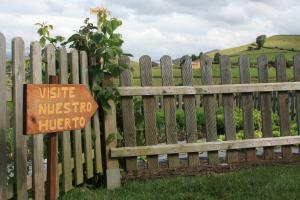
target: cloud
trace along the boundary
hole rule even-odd
[[[123,35],[125,41],[124,46],[125,51],[135,55],[135,59],[144,54],[148,54],[156,60],[163,55],[168,54],[175,58],[187,54],[198,53],[202,51],[225,48],[253,42],[258,34],[264,34],[270,35],[277,34],[299,34],[300,28],[298,24],[300,20],[298,13],[300,9],[300,2],[296,0],[285,0],[284,3],[280,0],[216,0],[212,1],[204,0],[148,0],[146,1],[134,0],[42,0],[38,1],[32,0],[1,0],[0,17],[1,30],[6,36],[8,40],[8,49],[12,36],[22,36],[25,40],[28,47],[31,40],[37,40],[36,28],[32,25],[37,22],[47,21],[55,26],[55,33],[70,36],[73,30],[80,27],[84,18],[89,17],[95,18],[89,12],[89,8],[97,6],[104,6],[111,10],[113,16],[120,17],[123,21],[123,25],[119,30]]]

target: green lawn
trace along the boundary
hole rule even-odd
[[[131,65],[133,69],[133,83],[131,83],[135,86],[139,86],[141,85],[140,80],[140,72],[139,68],[138,63],[134,62],[133,61]],[[156,86],[160,86],[162,85],[161,76],[161,71],[159,67],[153,67],[152,70],[152,77],[153,85]],[[177,85],[181,85],[182,83],[181,74],[181,70],[178,66],[174,66],[173,69],[173,74],[174,84]],[[214,85],[215,84],[220,84],[220,67],[218,64],[214,64],[212,68]],[[237,66],[232,66],[232,82],[235,84],[240,82],[239,77],[239,67]],[[201,70],[199,69],[193,69],[194,84],[197,85],[201,85]],[[250,70],[251,78],[251,82],[254,83],[258,82],[258,69],[255,67],[251,67]],[[269,68],[269,81],[271,82],[275,82],[276,78],[276,70],[274,67],[270,67],[272,68]],[[293,67],[289,67],[291,68],[287,68],[287,76],[289,81],[293,81]],[[118,79],[116,79],[115,82],[118,86]]]
[[[59,199],[64,200],[86,200],[99,199],[114,200],[123,199],[134,200],[151,199],[156,200],[189,199],[203,199],[207,200],[212,199],[251,199],[255,200],[264,199],[276,199],[280,200],[285,199],[300,199],[300,165],[293,165],[289,166],[285,166],[261,167],[251,169],[243,170],[222,175],[218,175],[191,177],[176,177],[154,180],[150,180],[146,182],[131,182],[119,189],[111,191],[108,191],[104,189],[96,189],[78,188],[66,194]]]

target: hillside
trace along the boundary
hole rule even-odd
[[[270,60],[273,60],[276,54],[282,53],[286,55],[287,59],[290,60],[295,53],[300,52],[300,35],[273,35],[275,36],[268,37],[264,46],[264,48],[260,49],[256,49],[256,45],[255,41],[252,43],[236,47],[221,50],[216,52],[216,51],[213,52],[208,54],[209,56],[213,58],[215,54],[215,53],[219,52],[222,55],[229,55],[232,59],[233,62],[237,61],[239,55],[247,55],[250,57],[251,61],[255,61],[256,57],[261,54],[266,54]]]

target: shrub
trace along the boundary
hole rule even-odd
[[[184,110],[180,109],[177,109],[176,112],[176,124],[177,130],[184,130],[185,126],[185,115]]]

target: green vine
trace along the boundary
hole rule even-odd
[[[45,23],[36,23],[39,27],[37,31],[40,37],[40,42],[43,48],[48,43],[52,44],[57,48],[64,46],[77,49],[79,51],[86,51],[89,59],[88,61],[89,65],[90,85],[93,91],[95,97],[104,110],[107,111],[111,108],[108,103],[108,99],[118,100],[119,95],[118,90],[114,87],[103,87],[105,79],[109,76],[113,78],[118,76],[121,70],[128,68],[128,66],[118,64],[118,59],[122,56],[131,56],[131,54],[124,53],[122,49],[123,40],[121,34],[115,31],[122,25],[122,21],[116,18],[111,17],[109,12],[105,9],[97,9],[97,27],[92,23],[89,18],[85,18],[83,26],[66,40],[63,36],[59,36],[52,37],[49,31],[53,30],[53,25]]]

